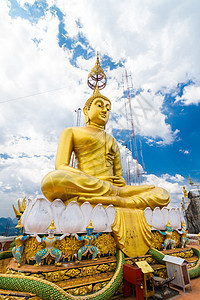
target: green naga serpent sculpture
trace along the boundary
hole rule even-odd
[[[122,281],[123,277],[123,265],[125,261],[124,255],[122,251],[118,250],[116,255],[117,261],[117,266],[114,275],[108,283],[104,288],[92,294],[87,295],[83,296],[75,296],[70,294],[66,292],[55,284],[45,280],[31,276],[16,275],[4,274],[0,274],[0,289],[30,292],[35,294],[39,297],[44,300],[54,299],[55,300],[78,300],[95,299],[93,300],[109,299],[115,294],[119,287]],[[189,274],[191,279],[195,278],[200,276],[200,251],[192,247],[193,252],[198,258],[197,264],[189,270]],[[164,256],[162,252],[151,248],[148,252],[152,257],[156,259],[159,263],[164,264],[162,260]]]
[[[66,292],[55,284],[45,280],[31,276],[26,277],[22,275],[0,274],[0,289],[9,290],[30,292],[35,294],[39,297],[44,300],[54,299],[55,300],[78,300],[95,299],[93,300],[109,299],[115,294],[119,287],[122,281],[123,277],[123,265],[125,261],[123,251],[118,250],[116,255],[117,261],[117,266],[114,274],[110,281],[100,290],[92,294],[87,295],[83,296],[75,296],[70,294]]]

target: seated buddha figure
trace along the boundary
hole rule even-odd
[[[169,202],[170,197],[166,190],[150,185],[128,186],[123,176],[119,148],[114,137],[105,132],[105,128],[111,108],[111,101],[100,93],[97,84],[92,95],[86,102],[83,110],[85,117],[86,127],[73,127],[64,129],[61,135],[58,147],[55,166],[55,170],[47,174],[43,179],[41,185],[42,192],[51,202],[57,199],[61,199],[66,205],[72,200],[76,200],[79,205],[86,201],[90,202],[92,206],[101,203],[105,206],[111,204],[115,205],[116,213],[115,221],[112,226],[113,233],[118,246],[123,252],[129,256],[143,255],[147,252],[151,242],[151,229],[145,219],[143,211],[147,206],[153,209],[157,206],[161,207],[166,206]],[[70,159],[74,151],[77,163],[77,168],[70,167]]]

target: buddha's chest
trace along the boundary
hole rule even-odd
[[[79,156],[86,155],[89,153],[91,154],[97,152],[101,153],[102,155],[113,154],[114,154],[113,143],[113,138],[103,131],[92,132],[82,131],[78,136],[74,137],[74,149],[75,153]]]
[[[94,133],[88,132],[82,131],[84,132],[80,132],[80,134],[75,136],[74,139],[74,147],[75,149],[84,148],[82,149],[96,146],[102,146],[106,144],[106,139],[105,132],[98,132]]]

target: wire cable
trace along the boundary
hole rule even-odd
[[[55,89],[42,92],[40,92],[29,95],[19,97],[6,100],[2,101],[0,101],[0,105],[1,104],[9,102],[18,100],[27,98],[43,94],[52,92],[58,90],[66,89],[68,87],[65,87],[61,88],[57,88]]]

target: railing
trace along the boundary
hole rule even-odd
[[[15,236],[10,236],[6,237],[4,236],[0,236],[0,252],[2,252],[8,250],[10,245],[15,238]]]

